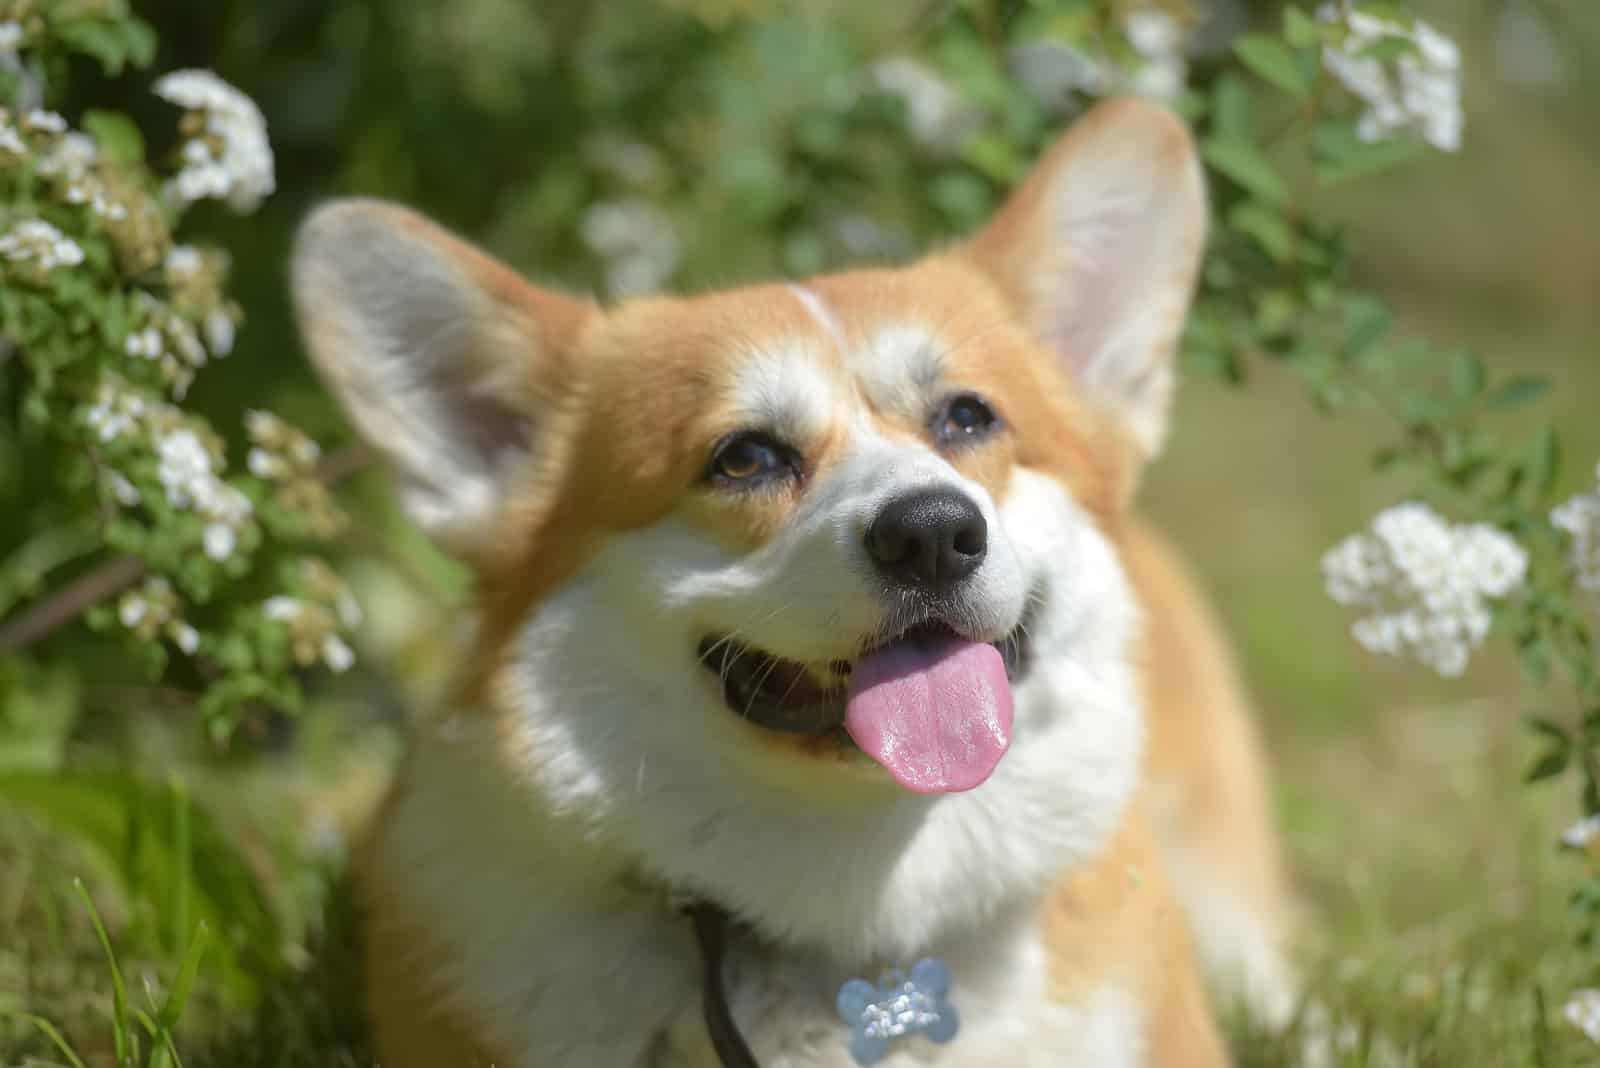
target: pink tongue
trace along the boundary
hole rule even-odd
[[[972,789],[986,781],[1009,746],[1013,712],[1012,695],[1001,655],[993,646],[952,637],[899,641],[863,659],[854,667],[849,688],[845,726],[854,742],[905,787],[919,793],[959,792]]]

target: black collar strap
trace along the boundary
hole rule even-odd
[[[710,1040],[723,1068],[761,1068],[732,1018],[725,992],[722,969],[728,914],[718,906],[704,901],[694,901],[686,910],[693,924],[703,963],[703,1009]]]

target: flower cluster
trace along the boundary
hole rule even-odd
[[[1011,72],[1040,102],[1060,110],[1070,104],[1078,92],[1099,96],[1117,92],[1128,92],[1173,102],[1184,92],[1188,77],[1185,28],[1171,13],[1156,7],[1133,7],[1123,17],[1120,29],[1133,53],[1131,63],[1115,57],[1099,42],[1073,43],[1053,37],[1040,37],[1013,46],[1008,55]]]
[[[1563,1015],[1570,1024],[1581,1031],[1593,1042],[1600,1043],[1600,989],[1577,989],[1570,996],[1563,1009]]]
[[[939,151],[952,151],[977,129],[982,117],[952,84],[936,71],[918,60],[903,55],[880,60],[868,71],[873,88],[899,99],[904,106],[908,131],[918,143]]]
[[[1348,4],[1326,3],[1318,12],[1323,22],[1342,23],[1348,32],[1341,44],[1324,48],[1323,60],[1327,70],[1368,108],[1357,126],[1358,136],[1369,142],[1384,140],[1399,131],[1419,131],[1425,140],[1442,151],[1455,152],[1461,148],[1463,121],[1460,86],[1461,66],[1459,50],[1455,43],[1418,18],[1409,25],[1350,8]],[[1384,39],[1398,39],[1412,46],[1394,62],[1392,71],[1371,49]]]
[[[585,212],[581,222],[581,236],[584,243],[606,263],[607,288],[613,296],[641,295],[656,291],[670,279],[682,257],[682,243],[672,219],[658,208],[639,197],[597,202]]]
[[[61,267],[75,267],[83,262],[84,254],[80,246],[51,224],[37,219],[29,219],[16,224],[8,231],[0,235],[0,256],[11,262],[33,270],[39,278]]]
[[[345,519],[317,470],[321,452],[317,443],[302,431],[270,412],[252,411],[246,414],[246,426],[252,445],[246,463],[252,475],[276,486],[276,501],[280,507],[300,518],[311,535],[318,538],[334,537],[343,527]]]
[[[1174,100],[1182,94],[1188,75],[1183,28],[1171,14],[1157,7],[1132,10],[1125,18],[1124,27],[1127,38],[1142,61],[1133,74],[1128,86],[1133,92],[1169,101]]]
[[[1575,584],[1593,599],[1596,608],[1600,610],[1600,466],[1596,466],[1596,488],[1587,493],[1575,496],[1556,508],[1551,515],[1552,524],[1567,534],[1571,543],[1570,563]]]
[[[275,190],[274,158],[266,132],[266,121],[254,101],[209,71],[189,69],[172,72],[159,79],[153,88],[158,96],[188,111],[181,128],[188,138],[182,150],[183,166],[169,187],[184,204],[204,199],[221,199],[237,212],[248,213]]]
[[[1369,610],[1351,626],[1355,639],[1370,651],[1398,656],[1408,652],[1443,676],[1455,676],[1463,672],[1471,652],[1483,643],[1491,624],[1490,601],[1505,597],[1522,584],[1527,570],[1527,554],[1512,538],[1488,524],[1451,525],[1423,504],[1409,503],[1390,508],[1375,518],[1370,532],[1350,536],[1323,556],[1322,569],[1327,591],[1335,601]]]
[[[1564,831],[1560,837],[1560,842],[1563,847],[1571,850],[1592,853],[1600,848],[1600,815],[1593,815],[1580,820]]]
[[[268,620],[281,624],[287,629],[292,657],[301,667],[308,667],[320,661],[337,674],[348,670],[354,663],[354,653],[340,633],[341,628],[348,630],[360,625],[362,618],[360,607],[347,585],[322,561],[312,558],[300,561],[298,581],[302,596],[279,595],[268,599],[262,606],[262,611]]]
[[[221,440],[188,418],[179,408],[139,393],[118,377],[107,374],[101,381],[93,401],[82,417],[102,444],[134,436],[154,448],[156,462],[155,476],[170,507],[196,513],[205,520],[200,546],[208,557],[219,562],[233,556],[240,535],[253,520],[253,507],[248,497],[221,478],[226,465]],[[107,480],[115,500],[124,507],[136,507],[144,501],[136,486],[122,472],[108,472]]]
[[[123,594],[117,604],[117,620],[143,640],[151,640],[164,635],[186,654],[193,655],[199,649],[200,637],[198,631],[181,617],[181,603],[167,578],[154,576],[145,580],[141,587]]]

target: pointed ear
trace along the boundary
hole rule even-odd
[[[1087,113],[1043,159],[988,226],[962,250],[999,284],[1016,311],[1055,355],[1088,399],[1120,420],[1148,459],[1159,451],[1166,430],[1175,376],[1175,350],[1193,290],[1205,238],[1207,210],[1202,171],[1190,135],[1180,120],[1160,107],[1138,99],[1106,101]]]
[[[302,224],[292,259],[292,290],[298,318],[312,361],[360,434],[390,463],[409,515],[446,550],[471,560],[493,550],[494,526],[514,475],[529,473],[570,378],[568,354],[591,309],[585,304],[542,290],[411,211],[375,200],[349,199],[322,205]]]

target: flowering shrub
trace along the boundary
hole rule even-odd
[[[21,5],[0,24],[0,102],[0,150],[0,343],[7,360],[4,437],[19,442],[32,481],[19,526],[30,535],[6,568],[31,568],[25,585],[39,589],[40,602],[0,623],[0,653],[28,646],[80,612],[87,624],[110,634],[153,675],[176,674],[179,659],[198,688],[198,709],[220,739],[251,702],[293,709],[301,696],[295,671],[321,664],[340,672],[353,657],[343,636],[356,618],[351,595],[314,552],[345,520],[317,474],[317,444],[269,412],[249,415],[247,464],[231,466],[225,435],[185,401],[199,373],[231,352],[244,313],[225,293],[230,259],[222,250],[178,243],[186,211],[197,202],[216,199],[235,212],[252,212],[274,190],[274,162],[263,115],[251,100],[209,72],[183,69],[157,79],[152,91],[177,109],[176,170],[148,160],[140,131],[121,114],[90,111],[75,128],[60,114],[24,102],[49,98],[53,73],[75,53],[88,53],[109,71],[150,62],[152,32],[117,3]],[[45,613],[58,574],[110,577],[63,613]],[[0,678],[0,706],[20,699],[5,686],[27,686],[26,672]]]
[[[1600,854],[1600,688],[1594,627],[1600,608],[1600,489],[1558,502],[1561,442],[1549,424],[1513,437],[1500,416],[1535,403],[1547,388],[1534,378],[1493,379],[1478,357],[1398,335],[1386,304],[1353,283],[1348,238],[1329,204],[1349,184],[1466,144],[1458,47],[1395,0],[1286,4],[1252,23],[1239,3],[1168,0],[960,0],[934,5],[860,5],[853,18],[822,23],[768,0],[675,0],[623,5],[464,0],[455,5],[383,4],[384,22],[340,21],[352,42],[376,25],[395,57],[376,79],[424,115],[438,98],[465,99],[487,124],[441,123],[425,139],[403,124],[341,132],[366,153],[345,178],[410,200],[430,196],[450,221],[488,231],[526,267],[617,297],[760,274],[804,274],[866,259],[894,262],[985,217],[1060,127],[1098,98],[1123,91],[1160,97],[1192,122],[1209,172],[1213,234],[1183,352],[1190,369],[1242,384],[1264,360],[1292,371],[1320,411],[1387,420],[1374,465],[1409,482],[1399,502],[1326,554],[1322,574],[1331,598],[1355,610],[1351,635],[1364,648],[1454,677],[1490,642],[1507,638],[1527,671],[1569,709],[1530,721],[1546,746],[1529,778],[1573,777],[1586,815],[1561,841],[1592,858]],[[148,87],[170,111],[151,139],[121,110],[56,114],[86,56],[112,75],[153,62],[155,35],[118,0],[0,0],[0,445],[22,477],[0,480],[13,538],[0,559],[0,658],[0,694],[0,729],[12,709],[31,708],[88,649],[115,670],[133,665],[194,695],[201,722],[224,739],[250,708],[299,708],[308,674],[349,671],[361,607],[324,555],[349,525],[329,486],[356,462],[257,405],[240,420],[208,417],[197,383],[244,338],[245,310],[228,297],[230,255],[178,236],[193,218],[270,210],[281,177],[261,107],[205,70],[173,70]],[[528,102],[554,99],[567,110],[541,128],[535,168],[502,144]],[[1594,867],[1573,896],[1589,943],[1600,929],[1600,876]],[[1597,1037],[1600,995],[1580,993],[1567,1017]],[[502,28],[470,39],[472,63],[445,45],[478,21]],[[85,645],[81,621],[113,646]],[[426,139],[427,149],[408,156],[392,146]]]

